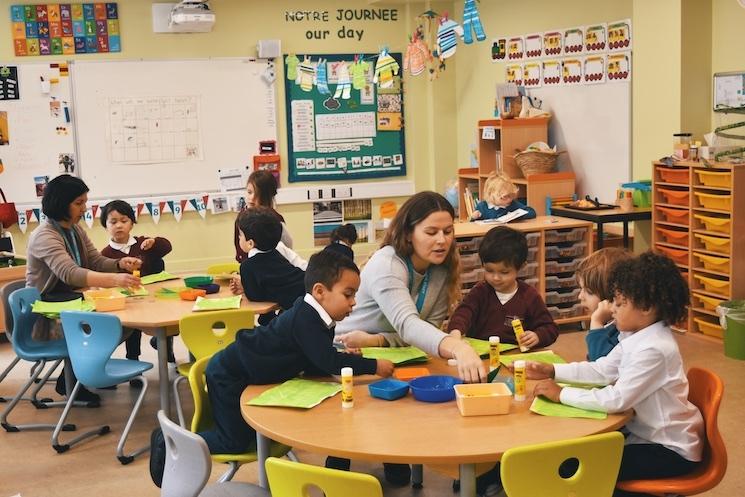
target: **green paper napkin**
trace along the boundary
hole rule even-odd
[[[608,414],[604,412],[595,411],[569,406],[551,401],[541,396],[535,397],[530,407],[531,411],[541,415],[548,416],[568,418],[577,418],[606,419]]]
[[[477,339],[470,337],[464,337],[463,340],[467,342],[476,352],[480,357],[485,358],[489,356],[489,344],[488,340]],[[500,343],[499,348],[500,352],[504,352],[518,348],[518,345],[504,343]]]
[[[240,309],[242,295],[237,295],[235,296],[220,298],[207,298],[199,296],[196,301],[191,311],[208,311],[232,309]]]
[[[148,285],[154,283],[159,282],[176,279],[180,278],[165,271],[161,272],[141,277],[141,281],[142,285]]]
[[[542,351],[516,354],[500,355],[500,362],[506,366],[511,365],[514,361],[519,360],[533,361],[550,364],[562,364],[567,362],[564,359],[550,350]]]
[[[412,346],[407,347],[365,347],[361,349],[363,357],[373,359],[388,359],[396,365],[401,365],[415,363],[426,362],[428,358],[427,354],[421,350]]]
[[[247,403],[248,405],[263,406],[291,407],[308,409],[314,407],[327,398],[332,397],[341,391],[341,385],[337,383],[321,382],[296,378],[285,382],[264,392]]]
[[[47,302],[39,300],[35,301],[32,305],[32,312],[41,314],[50,319],[58,319],[60,312],[67,310],[89,312],[94,310],[94,306],[93,303],[79,298],[74,300],[61,302]]]

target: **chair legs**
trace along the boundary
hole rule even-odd
[[[11,370],[17,365],[20,360],[21,359],[17,356],[16,356],[0,375],[0,383],[4,380]],[[11,399],[0,396],[0,403],[4,403]]]
[[[65,452],[78,443],[93,436],[106,434],[110,431],[110,427],[107,425],[101,426],[93,430],[81,434],[75,437],[66,444],[59,444],[59,438],[60,432],[64,430],[63,426],[71,408],[74,404],[73,400],[80,389],[81,383],[77,381],[54,430],[52,437],[52,447],[59,453]]]
[[[178,389],[179,383],[188,379],[184,376],[178,375],[173,381],[172,386],[175,403],[179,424],[183,428],[188,429],[185,420],[183,410],[181,403],[180,396]]]
[[[52,398],[45,398],[39,399],[37,395],[40,390],[48,380],[52,373],[58,366],[61,362],[60,360],[53,362],[49,373],[41,380],[34,380],[37,385],[31,393],[31,397],[24,397],[19,400],[30,400],[34,406],[38,408],[46,408],[45,402],[52,402]],[[0,375],[0,383],[4,380],[13,368],[20,362],[20,358],[16,356],[13,360]],[[29,373],[30,377],[39,367],[41,362],[37,361],[33,365]],[[0,397],[0,403],[9,402],[10,398]]]
[[[412,467],[411,480],[413,488],[419,489],[423,487],[423,466],[420,464],[413,464]]]
[[[52,365],[41,380],[37,384],[31,392],[30,399],[31,403],[38,409],[44,409],[50,407],[63,406],[67,402],[63,401],[54,402],[51,398],[46,398],[38,399],[38,392],[49,382],[52,375],[64,360],[58,358]],[[40,373],[42,368],[39,368]]]
[[[150,446],[148,445],[140,448],[128,455],[124,455],[124,447],[135,418],[139,411],[148,386],[148,380],[142,375],[138,377],[142,381],[143,385],[139,395],[134,405],[126,424],[121,437],[117,446],[117,457],[122,464],[125,465],[131,463],[135,457],[149,450]]]
[[[234,476],[240,467],[241,463],[233,461],[228,462],[229,468],[223,475],[221,475],[217,481],[218,483],[222,483],[226,482],[231,481]]]
[[[295,453],[291,450],[287,452],[286,457],[291,461],[296,462],[300,462],[298,458]]]

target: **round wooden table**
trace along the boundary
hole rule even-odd
[[[339,396],[328,399],[312,409],[271,408],[246,405],[248,401],[273,385],[248,386],[241,396],[241,408],[244,420],[257,431],[260,485],[266,487],[264,464],[271,440],[313,452],[352,459],[397,463],[442,465],[458,465],[461,482],[460,496],[475,496],[475,463],[499,461],[503,453],[512,447],[561,440],[615,430],[625,425],[631,413],[610,415],[604,420],[548,417],[529,412],[532,394],[523,402],[512,402],[510,413],[506,415],[462,417],[454,401],[438,404],[419,402],[410,394],[401,400],[389,401],[372,398],[368,392],[367,384],[378,379],[369,376],[355,378],[354,408],[342,409]],[[443,359],[431,359],[426,365],[432,374],[446,374],[457,376],[456,368],[448,366]],[[528,392],[532,392],[534,382],[528,381]]]

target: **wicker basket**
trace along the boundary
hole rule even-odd
[[[525,177],[534,174],[549,173],[555,171],[558,158],[561,152],[543,151],[538,151],[530,150],[517,153],[514,157],[516,163]]]

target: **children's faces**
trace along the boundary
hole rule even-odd
[[[330,289],[326,287],[321,283],[316,283],[312,290],[312,295],[325,310],[334,321],[340,321],[350,314],[356,302],[355,297],[360,284],[360,278],[357,273],[348,269],[344,269],[338,281]]]
[[[245,236],[242,230],[238,230],[239,232],[239,245],[242,250],[247,253],[252,249],[254,248],[254,244],[253,240],[246,240]]]
[[[257,195],[255,190],[255,186],[249,182],[246,188],[246,196],[245,201],[248,208],[257,206],[256,199],[257,199]]]
[[[432,264],[442,264],[448,256],[454,240],[454,232],[453,219],[448,211],[438,211],[431,214],[415,226],[410,239],[413,249],[412,262],[417,272],[423,272]]]
[[[631,332],[635,332],[647,327],[657,321],[655,308],[645,309],[641,309],[635,306],[633,302],[620,293],[616,293],[613,302],[612,308],[616,326],[620,330]]]
[[[517,279],[518,269],[501,261],[499,262],[491,262],[484,264],[485,273],[484,274],[485,281],[498,292],[503,293],[509,293],[515,290],[517,286]]]
[[[124,243],[128,241],[130,236],[130,233],[133,227],[133,222],[129,217],[114,210],[112,210],[108,215],[106,222],[106,228],[112,240],[118,243]]]
[[[504,193],[500,192],[491,199],[493,204],[498,207],[506,207],[514,200],[514,196],[510,193]]]
[[[585,287],[583,282],[581,278],[578,278],[580,289],[579,298],[580,302],[590,313],[594,312],[598,305],[601,300],[599,296],[594,294],[588,289]]]

